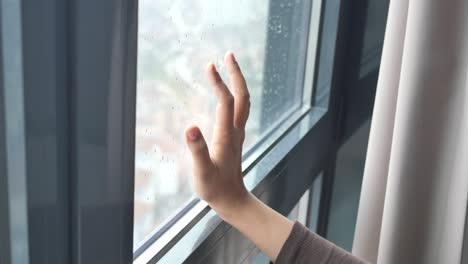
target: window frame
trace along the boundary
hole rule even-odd
[[[0,40],[0,79],[1,83],[0,88],[0,238],[0,263],[14,263],[29,262],[29,255],[23,253],[28,252],[28,227],[27,210],[25,158],[24,115],[24,105],[23,96],[24,92],[21,51],[15,47],[22,47],[22,38],[20,32],[14,29],[21,26],[20,5],[15,2],[0,1],[0,29],[1,33]]]

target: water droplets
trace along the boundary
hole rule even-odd
[[[280,34],[284,31],[282,23],[282,20],[280,16],[272,16],[272,18],[268,26],[269,30],[270,30],[278,34]]]
[[[282,32],[282,24],[279,24],[276,28],[276,33],[281,34]]]

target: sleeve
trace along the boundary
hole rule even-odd
[[[367,263],[349,253],[316,234],[313,233],[297,221],[293,227],[291,232],[280,252],[275,263],[278,264],[304,264],[308,263],[327,264],[363,264]]]

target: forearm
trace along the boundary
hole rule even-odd
[[[282,247],[289,235],[294,224],[293,222],[275,211],[266,205],[251,194],[247,194],[244,202],[235,207],[225,211],[221,210],[217,211],[222,218],[241,232],[245,236],[249,239],[273,261],[275,261]]]

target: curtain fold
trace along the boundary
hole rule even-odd
[[[353,249],[353,253],[373,263],[460,263],[462,256],[463,241],[468,239],[464,236],[468,191],[468,146],[467,142],[468,128],[467,98],[468,32],[468,0],[417,0],[413,1],[393,0],[390,4],[383,54],[368,149]]]

